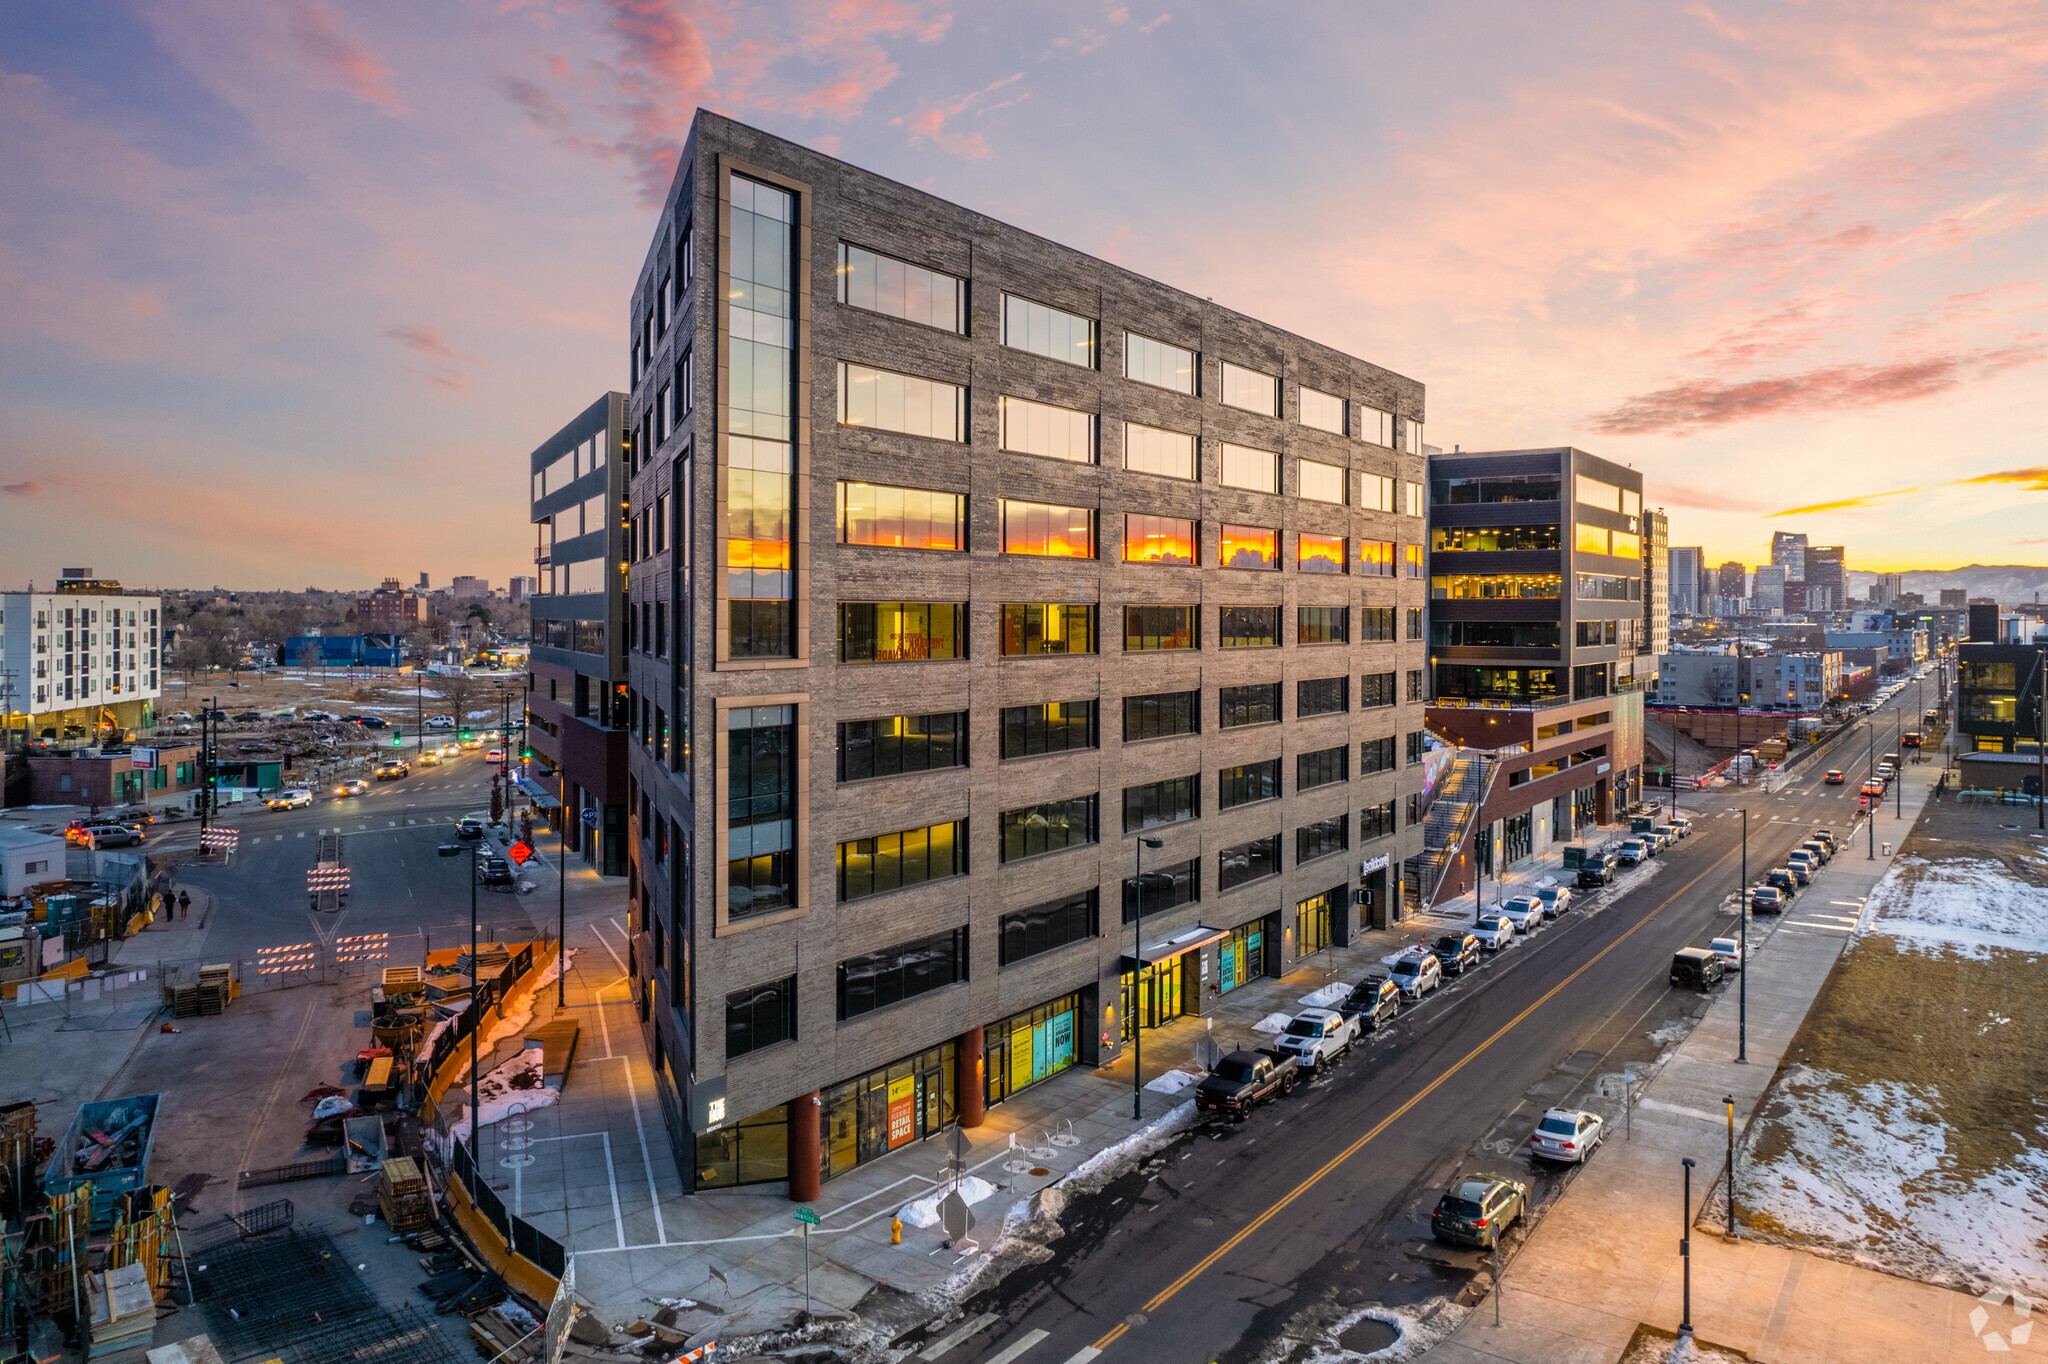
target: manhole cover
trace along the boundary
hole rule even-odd
[[[536,1158],[529,1154],[516,1154],[501,1158],[499,1162],[502,1168],[513,1169],[519,1169],[533,1164]]]
[[[1034,1166],[1029,1169],[1028,1173],[1034,1177],[1044,1177],[1049,1175],[1053,1172],[1047,1167],[1041,1166]]]
[[[1336,1342],[1345,1349],[1364,1354],[1370,1354],[1394,1344],[1400,1336],[1395,1327],[1375,1318],[1367,1317],[1354,1323],[1339,1334]]]

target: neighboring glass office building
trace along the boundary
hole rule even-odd
[[[787,1180],[791,1195],[1074,1068],[1111,1062],[1138,1028],[1205,1011],[1244,981],[1281,971],[1398,913],[1400,867],[1420,846],[1426,547],[1422,384],[711,113],[698,115],[630,303],[625,638],[635,985],[666,1123],[690,1188]],[[1163,842],[1132,875],[1140,835]]]
[[[532,626],[526,700],[526,751],[532,755],[517,766],[522,784],[554,829],[565,834],[570,849],[607,876],[624,876],[628,865],[625,754],[625,588],[626,394],[612,392],[603,396],[530,454],[530,519],[536,531],[536,586],[530,602]]]

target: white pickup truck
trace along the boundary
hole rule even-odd
[[[1348,1016],[1331,1009],[1309,1008],[1300,1012],[1289,1022],[1277,1041],[1278,1049],[1297,1058],[1300,1066],[1311,1069],[1334,1063],[1349,1051],[1359,1037],[1360,1021],[1356,1016]]]

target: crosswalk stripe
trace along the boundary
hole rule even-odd
[[[387,826],[393,828],[398,827],[397,821],[387,821]]]
[[[301,830],[294,836],[298,838],[303,838],[305,835],[305,831]]]
[[[1026,1334],[1006,1349],[987,1360],[985,1364],[1010,1364],[1048,1336],[1048,1332],[1042,1329],[1034,1329]]]
[[[282,842],[284,838],[284,834],[280,833],[275,836],[274,841]]]
[[[416,819],[408,818],[405,823],[409,826],[416,825],[418,821]]]
[[[1087,1364],[1101,1354],[1101,1350],[1093,1346],[1088,1346],[1080,1350],[1068,1360],[1065,1364]]]
[[[933,1361],[941,1358],[997,1319],[995,1313],[985,1313],[962,1325],[930,1345],[917,1357],[924,1361]]]

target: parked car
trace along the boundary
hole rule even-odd
[[[1752,912],[1760,914],[1776,914],[1782,911],[1786,898],[1780,889],[1770,886],[1758,886],[1751,891],[1750,906]]]
[[[1796,896],[1800,883],[1790,868],[1781,867],[1769,871],[1765,878],[1765,884],[1776,888],[1782,892],[1787,900]]]
[[[1418,1001],[1426,994],[1440,987],[1443,982],[1443,971],[1436,955],[1415,949],[1404,953],[1390,964],[1389,978],[1407,1000]]]
[[[192,721],[194,717],[189,711],[179,710],[172,713],[169,717],[172,721],[187,722]]]
[[[1722,960],[1724,972],[1736,972],[1742,970],[1743,962],[1740,939],[1732,937],[1718,937],[1711,940],[1707,949]]]
[[[1547,915],[1540,901],[1531,896],[1516,896],[1498,906],[1498,914],[1509,921],[1518,933],[1526,934],[1534,932],[1546,919]]]
[[[1359,1036],[1360,1026],[1355,1017],[1328,1008],[1311,1008],[1303,1010],[1290,1020],[1277,1041],[1277,1048],[1295,1057],[1303,1067],[1312,1070],[1326,1064],[1332,1064],[1348,1053]]]
[[[479,859],[476,872],[478,883],[486,886],[511,885],[515,882],[510,862],[503,857],[493,854]]]
[[[1889,766],[1895,774],[1901,766],[1900,754],[1894,752],[1882,755],[1879,760],[1880,767]]]
[[[1675,845],[1680,837],[1679,831],[1673,826],[1668,824],[1659,824],[1654,831],[1667,849]]]
[[[351,778],[337,783],[334,794],[339,797],[361,796],[369,790],[369,782],[362,778]]]
[[[1605,854],[1593,854],[1586,857],[1577,870],[1576,883],[1578,889],[1585,890],[1598,889],[1612,884],[1615,876],[1615,867]]]
[[[1299,1063],[1293,1056],[1267,1050],[1239,1050],[1226,1055],[1211,1073],[1197,1085],[1196,1104],[1198,1112],[1213,1112],[1237,1121],[1246,1118],[1257,1105],[1291,1093],[1298,1078]]]
[[[1891,763],[1880,763],[1876,769],[1876,777],[1888,784],[1897,778],[1897,770]]]
[[[1618,862],[1624,866],[1637,866],[1655,855],[1650,843],[1641,837],[1631,837],[1621,842],[1615,855]]]
[[[1675,831],[1679,838],[1689,837],[1692,831],[1692,823],[1688,817],[1673,815],[1669,821],[1669,827]]]
[[[1528,1186],[1498,1174],[1467,1176],[1441,1197],[1431,1217],[1432,1235],[1441,1242],[1487,1248],[1497,1244],[1502,1236],[1527,1210]]]
[[[1546,1111],[1530,1139],[1531,1155],[1560,1163],[1583,1163],[1600,1144],[1604,1133],[1604,1121],[1594,1113],[1578,1110],[1553,1109]]]
[[[1839,842],[1833,831],[1827,828],[1818,828],[1813,831],[1812,837],[1824,842],[1827,846],[1831,854],[1839,850]]]
[[[1440,935],[1432,946],[1432,950],[1445,975],[1458,976],[1479,963],[1481,950],[1478,939],[1470,932],[1453,932]]]
[[[1483,951],[1492,952],[1498,951],[1511,943],[1516,933],[1515,924],[1503,915],[1486,915],[1478,919],[1470,935],[1477,940]]]
[[[1862,783],[1859,789],[1862,796],[1874,799],[1881,798],[1886,792],[1886,786],[1884,782],[1876,778],[1872,778]]]
[[[1809,839],[1801,844],[1797,851],[1810,852],[1820,865],[1826,865],[1833,857],[1833,850],[1825,841],[1818,839]]]
[[[1386,975],[1373,975],[1353,988],[1340,1010],[1356,1016],[1362,1031],[1371,1033],[1398,1015],[1401,998],[1400,991]]]
[[[1838,769],[1830,769],[1825,772],[1824,780],[1825,784],[1836,785],[1844,784],[1846,779],[1844,773]]]
[[[1810,884],[1816,867],[1807,859],[1796,855],[1789,855],[1784,869],[1790,872],[1795,883],[1802,887]]]
[[[1557,918],[1570,908],[1574,894],[1570,888],[1562,886],[1547,886],[1538,889],[1534,896],[1544,909],[1547,918]]]
[[[311,790],[304,788],[289,788],[266,800],[265,805],[271,809],[286,810],[309,807],[314,803]]]
[[[446,715],[437,715],[426,718],[423,722],[424,727],[435,729],[450,729],[456,727],[453,717]]]
[[[1674,987],[1704,990],[1719,982],[1724,976],[1724,967],[1719,957],[1709,949],[1690,947],[1675,952],[1672,962],[1669,979]]]

